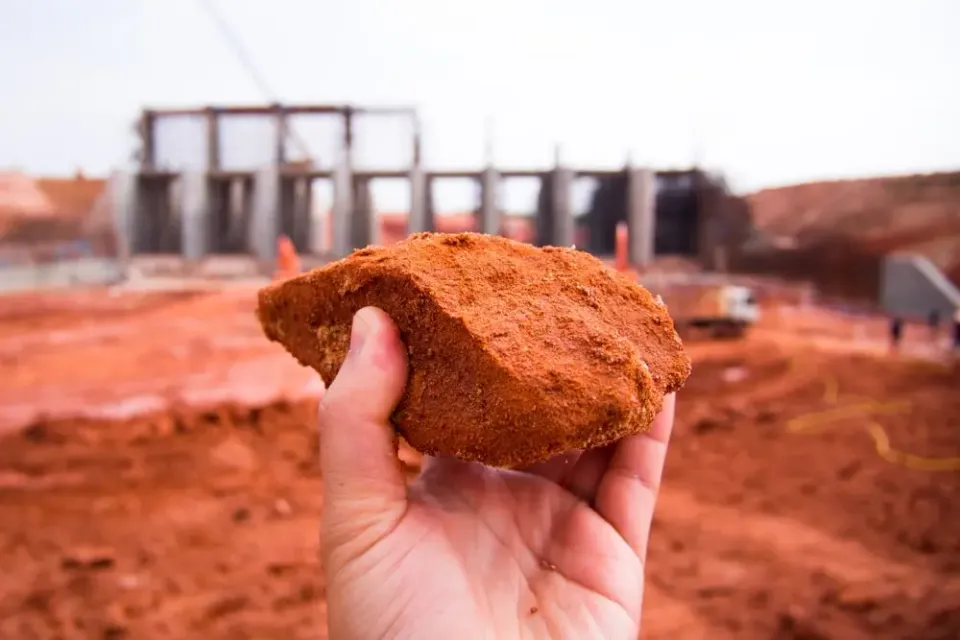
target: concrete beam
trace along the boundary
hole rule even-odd
[[[499,196],[500,178],[498,172],[492,167],[487,167],[481,175],[480,183],[481,200],[480,213],[477,228],[482,233],[493,235],[498,235],[501,231],[501,213],[499,205]]]
[[[262,266],[272,268],[277,256],[277,241],[279,234],[280,200],[280,174],[277,166],[269,165],[257,171],[255,178],[251,216],[249,228],[248,245],[256,258],[263,263]]]
[[[627,218],[629,233],[629,261],[633,266],[642,267],[650,263],[655,257],[655,203],[656,191],[655,174],[651,169],[627,167]]]

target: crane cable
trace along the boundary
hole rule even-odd
[[[275,95],[265,78],[254,63],[252,57],[240,38],[221,14],[212,0],[198,0],[200,4],[208,14],[217,27],[223,37],[232,49],[238,60],[265,99],[272,103],[277,103]],[[308,159],[313,157],[304,139],[288,123],[286,127],[286,133],[292,140],[302,154]]]
[[[861,426],[874,442],[876,452],[880,457],[888,462],[911,469],[934,472],[951,471],[960,471],[960,456],[948,457],[930,457],[916,455],[894,448],[884,427],[877,421],[870,419],[873,415],[908,412],[914,404],[905,400],[881,402],[871,398],[848,396],[854,404],[839,404],[839,382],[835,376],[827,376],[824,380],[824,389],[822,400],[832,408],[821,411],[808,413],[795,417],[787,422],[786,428],[789,433],[800,434],[817,433],[844,419],[864,418]],[[800,359],[794,359],[791,369],[795,371],[799,369]]]

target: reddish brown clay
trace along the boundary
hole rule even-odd
[[[298,361],[317,370],[328,385],[333,380],[346,355],[352,315],[363,306],[378,306],[393,318],[409,351],[409,385],[391,417],[397,430],[418,452],[442,454],[502,467],[515,467],[541,461],[572,449],[601,446],[648,429],[662,405],[663,396],[680,388],[690,373],[690,363],[665,307],[644,289],[585,252],[564,248],[538,248],[491,235],[422,233],[390,247],[370,247],[297,278],[265,287],[259,294],[258,316],[267,337],[282,344]]]

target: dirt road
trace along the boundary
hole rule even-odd
[[[78,297],[54,302],[23,299],[16,312],[0,315],[0,431],[0,518],[0,638],[316,638],[324,632],[324,588],[318,567],[320,494],[313,415],[318,388],[314,378],[258,335],[248,291],[215,294]],[[912,463],[960,455],[959,376],[933,364],[813,350],[801,340],[775,341],[763,332],[742,342],[689,344],[695,371],[680,398],[679,413],[650,550],[644,633],[645,638],[953,638],[960,635],[960,537],[960,512],[950,508],[960,490],[960,470],[927,471]],[[880,424],[892,450],[914,458],[881,457],[868,423]]]

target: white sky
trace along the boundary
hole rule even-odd
[[[485,121],[493,122],[496,161],[505,166],[538,166],[552,163],[554,143],[561,144],[564,160],[576,165],[617,166],[630,154],[635,163],[664,167],[700,163],[725,173],[738,191],[821,178],[960,168],[960,0],[808,0],[802,3],[765,0],[592,0],[487,0],[480,2],[429,0],[213,0],[244,42],[280,101],[409,104],[419,107],[424,123],[426,164],[437,167],[476,166],[483,161]],[[196,106],[212,103],[261,103],[265,100],[197,0],[0,0],[0,168],[20,168],[34,173],[107,172],[128,159],[134,146],[130,126],[143,106]],[[396,120],[360,124],[361,162],[369,166],[395,165],[409,155],[404,125]],[[228,125],[226,153],[233,163],[256,162],[267,139],[262,127],[240,122]],[[184,162],[197,154],[190,123],[169,123],[160,135],[168,157]],[[333,130],[329,125],[301,122],[298,127],[322,161],[329,161]]]

